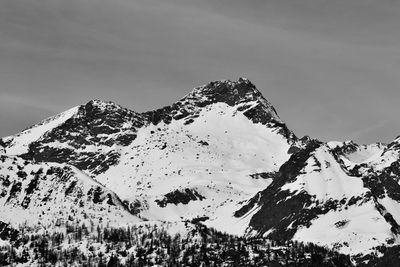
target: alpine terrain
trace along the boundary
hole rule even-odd
[[[138,113],[111,102],[94,100],[47,119],[15,135],[0,139],[0,265],[19,264],[23,266],[47,265],[96,266],[282,266],[386,266],[400,264],[400,137],[389,144],[360,145],[353,142],[324,142],[308,137],[297,137],[281,119],[272,105],[248,79],[241,78],[237,81],[216,81],[197,88],[172,105],[144,113]]]

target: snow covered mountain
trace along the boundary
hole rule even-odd
[[[375,253],[378,246],[393,246],[399,243],[400,225],[400,137],[390,144],[359,145],[352,142],[323,142],[306,137],[298,138],[279,117],[276,111],[249,80],[241,78],[237,81],[218,81],[199,87],[172,105],[153,111],[138,113],[109,102],[94,100],[43,121],[16,135],[3,138],[0,142],[0,216],[2,222],[15,226],[24,223],[54,225],[67,220],[94,220],[120,225],[144,221],[176,222],[195,221],[224,232],[237,235],[262,236],[277,240],[296,240],[324,245],[350,255]]]
[[[76,222],[82,223],[92,221],[97,224],[102,222],[114,225],[130,222],[140,222],[141,220],[129,212],[116,194],[103,186],[76,168],[68,164],[44,163],[37,164],[14,156],[0,155],[0,181],[1,185],[0,194],[0,220],[14,225],[25,224],[32,227],[39,225],[46,227]]]
[[[399,231],[398,220],[399,200],[397,196],[400,188],[395,178],[366,171],[364,175],[357,171],[360,166],[356,163],[349,164],[349,152],[341,153],[343,146],[336,146],[332,149],[332,143],[326,144],[314,140],[306,149],[292,155],[290,160],[283,164],[270,186],[260,192],[241,209],[236,212],[234,216],[243,217],[249,213],[253,214],[248,230],[249,234],[262,235],[268,238],[275,239],[306,241],[335,248],[344,253],[353,255],[369,253],[379,246],[396,242]],[[375,153],[373,146],[370,152]],[[354,167],[350,170],[347,166]]]
[[[216,227],[225,227],[226,220],[235,220],[231,213],[261,188],[267,187],[272,180],[259,176],[259,174],[277,171],[280,165],[288,159],[291,146],[300,144],[279,118],[272,106],[248,80],[241,79],[236,82],[225,81],[215,82],[195,89],[189,94],[173,105],[155,111],[139,114],[125,109],[113,103],[95,100],[51,118],[16,135],[4,139],[6,153],[10,155],[18,155],[26,160],[41,163],[51,162],[72,165],[116,193],[133,212],[146,219],[170,221],[208,217],[207,224]],[[247,226],[246,222],[236,223],[232,221],[232,225],[239,225],[229,231],[243,233]]]

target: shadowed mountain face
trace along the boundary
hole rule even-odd
[[[94,100],[43,121],[14,136],[2,138],[0,144],[1,163],[0,170],[0,212],[4,225],[11,227],[26,222],[31,214],[41,214],[29,223],[55,225],[64,220],[96,220],[100,224],[107,222],[119,225],[136,223],[142,219],[167,222],[200,221],[207,226],[236,235],[261,236],[277,240],[295,240],[314,243],[337,249],[344,253],[365,255],[376,250],[378,246],[391,246],[396,244],[400,232],[399,139],[390,144],[359,145],[352,142],[323,142],[306,137],[298,138],[279,117],[274,107],[261,94],[249,80],[241,78],[237,81],[218,81],[199,87],[172,105],[153,111],[137,113],[110,102]],[[64,209],[74,209],[73,215],[64,213]]]

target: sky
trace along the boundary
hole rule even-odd
[[[0,0],[0,137],[14,134],[48,117],[93,99],[109,100],[136,111],[141,112],[172,104],[196,87],[214,80],[228,79],[235,80],[242,76],[249,78],[275,107],[279,115],[298,136],[308,135],[323,140],[354,140],[361,143],[389,142],[400,134],[400,104],[400,0],[155,0]]]

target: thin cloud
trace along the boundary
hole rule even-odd
[[[46,117],[49,110],[56,113],[94,98],[112,100],[135,110],[142,111],[170,104],[196,86],[218,79],[235,79],[245,75],[254,82],[278,110],[280,115],[294,131],[323,139],[344,139],[359,129],[366,129],[380,118],[394,120],[398,109],[400,56],[398,49],[400,30],[399,4],[395,1],[378,1],[346,0],[330,1],[308,0],[291,1],[231,0],[212,1],[176,0],[69,0],[0,0],[0,93],[23,97],[22,105],[34,109],[39,106],[45,107],[42,118]],[[0,135],[6,135],[17,131],[20,127],[24,111],[16,111],[0,119]],[[386,126],[355,137],[363,142],[371,142],[395,136],[400,130],[397,126]],[[318,113],[309,108],[317,103],[323,107]],[[332,114],[341,120],[328,120]],[[5,105],[0,110],[5,115]],[[38,122],[32,117],[31,124]]]

